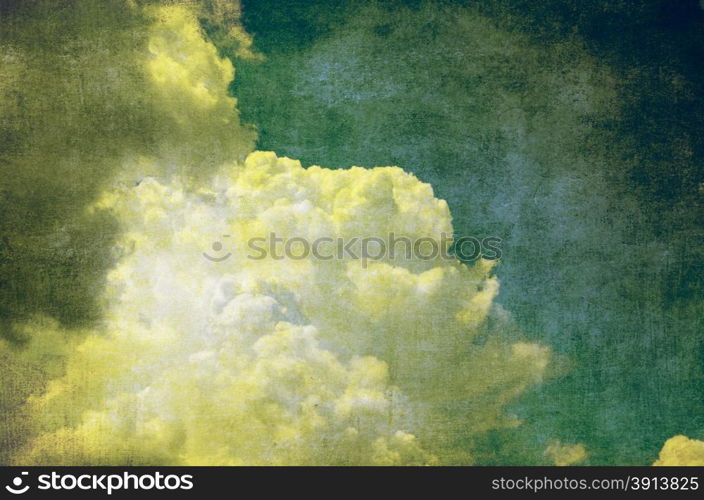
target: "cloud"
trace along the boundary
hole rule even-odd
[[[89,335],[68,358],[65,376],[52,380],[45,394],[32,400],[32,413],[40,419],[41,434],[21,454],[17,463],[304,464],[418,464],[471,461],[471,450],[457,446],[475,433],[519,424],[501,411],[504,404],[542,378],[550,356],[544,347],[494,336],[479,340],[498,286],[486,261],[470,269],[454,260],[373,262],[365,269],[357,260],[249,260],[246,240],[273,232],[282,237],[377,235],[390,231],[416,238],[435,237],[451,228],[447,203],[434,198],[431,187],[398,168],[331,170],[315,167],[304,169],[298,162],[257,151],[242,165],[228,164],[215,179],[194,192],[185,188],[180,178],[162,182],[150,177],[135,187],[123,187],[106,193],[96,206],[113,211],[125,229],[119,243],[125,254],[107,277],[105,328]],[[230,235],[231,258],[219,264],[203,258],[202,253],[220,235]]]
[[[234,78],[234,68],[229,60],[220,58],[214,45],[204,40],[202,31],[191,10],[179,6],[147,8],[146,13],[152,22],[148,29],[147,50],[141,62],[146,78],[146,98],[157,113],[159,139],[151,153],[161,159],[159,174],[169,173],[169,166],[183,176],[202,178],[224,161],[240,158],[253,149],[254,131],[240,125],[235,98],[228,95],[227,86]]]
[[[134,7],[112,35],[125,43],[113,51],[107,39],[91,55],[83,48],[77,61],[92,70],[84,74],[95,94],[76,94],[76,98],[91,100],[91,108],[60,118],[60,110],[47,116],[56,123],[77,123],[73,131],[87,134],[88,155],[75,157],[70,149],[62,153],[73,183],[94,182],[74,209],[82,218],[114,221],[114,232],[108,246],[114,257],[98,300],[100,323],[72,329],[38,314],[18,324],[27,344],[20,355],[7,343],[0,351],[18,366],[43,372],[22,414],[32,418],[24,425],[33,437],[13,458],[16,464],[399,464],[472,463],[472,437],[491,430],[519,426],[521,420],[505,411],[506,404],[544,378],[550,356],[548,349],[519,339],[492,305],[499,288],[490,263],[482,261],[471,268],[452,260],[397,257],[363,265],[358,260],[248,260],[247,240],[275,233],[281,237],[355,237],[397,235],[438,240],[442,233],[453,233],[448,205],[435,197],[431,187],[397,167],[330,169],[302,166],[296,161],[265,152],[252,152],[253,131],[240,125],[234,99],[225,90],[235,71],[203,37],[193,11],[181,5]],[[218,264],[202,257],[218,239],[232,257]],[[121,129],[91,129],[94,119],[116,112]],[[49,154],[43,143],[33,149],[38,156]],[[28,70],[42,76],[44,67]],[[17,57],[18,68],[28,59]]]
[[[697,440],[688,438],[682,435],[678,435],[667,440],[660,452],[658,460],[654,462],[654,466],[700,466],[704,465],[704,442]]]
[[[231,63],[217,56],[217,50],[203,39],[193,13],[184,6],[159,7],[152,4],[142,8],[123,0],[99,2],[71,2],[71,8],[57,9],[52,1],[19,2],[3,14],[0,42],[0,175],[4,181],[0,193],[0,225],[3,230],[0,265],[0,313],[3,337],[16,341],[22,340],[12,325],[36,314],[51,315],[70,327],[98,317],[99,311],[93,299],[99,294],[105,269],[111,265],[110,248],[115,231],[114,221],[99,214],[85,215],[85,207],[118,177],[133,182],[146,175],[178,174],[194,178],[205,175],[227,159],[242,158],[254,148],[255,132],[240,124],[235,99],[228,95],[227,85],[235,77]],[[163,159],[159,172],[142,170],[154,156]]]
[[[21,414],[19,402],[41,387],[45,379],[40,365],[18,361],[18,351],[27,348],[37,330],[26,326],[53,319],[77,336],[99,320],[103,310],[97,299],[101,296],[106,272],[116,262],[113,248],[120,226],[110,213],[86,210],[108,187],[118,183],[134,184],[146,175],[165,177],[176,175],[194,184],[226,160],[244,158],[254,147],[255,131],[240,124],[235,102],[226,89],[235,71],[200,34],[194,11],[182,5],[141,5],[121,0],[99,2],[71,2],[71,8],[57,9],[52,1],[16,2],[2,13],[0,36],[0,174],[3,180],[0,190],[0,339],[0,351],[15,379],[0,389],[0,414]],[[12,425],[0,429],[0,462],[23,438],[24,432]]]
[[[545,455],[551,458],[555,466],[566,466],[578,464],[584,461],[587,457],[587,452],[583,444],[569,444],[563,443],[558,440],[553,440],[548,446],[545,451]]]

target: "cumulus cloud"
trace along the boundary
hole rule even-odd
[[[430,187],[398,168],[331,170],[315,167],[304,169],[298,162],[257,151],[242,165],[230,164],[210,183],[190,192],[179,177],[167,182],[148,177],[137,186],[107,191],[95,208],[114,211],[124,228],[120,244],[125,254],[107,277],[105,328],[91,334],[69,355],[65,375],[52,381],[44,394],[32,400],[32,413],[39,417],[40,434],[17,460],[21,463],[325,464],[337,463],[420,464],[471,460],[471,450],[456,445],[475,433],[519,423],[502,412],[503,405],[543,376],[549,355],[545,347],[496,337],[477,339],[498,289],[489,262],[470,268],[456,261],[399,259],[371,263],[366,269],[357,260],[253,260],[248,257],[246,240],[273,232],[283,237],[344,237],[395,233],[439,239],[439,232],[452,229],[447,204],[435,198]],[[230,235],[231,258],[218,264],[202,257],[202,251],[219,235]]]
[[[172,172],[191,177],[202,178],[225,160],[241,158],[253,148],[254,132],[240,125],[235,98],[228,95],[227,86],[234,78],[234,69],[230,61],[219,57],[215,46],[204,39],[202,31],[191,9],[176,7],[149,7],[145,11],[151,23],[147,31],[147,48],[141,62],[145,74],[147,100],[159,114],[158,131],[160,137],[151,153],[162,160],[157,173],[164,175]]]
[[[28,344],[18,355],[8,343],[0,351],[18,367],[40,370],[47,386],[34,394],[21,414],[31,417],[27,430],[33,437],[14,457],[15,464],[398,464],[472,463],[472,437],[487,431],[520,425],[520,420],[504,411],[506,404],[543,378],[549,361],[549,350],[488,324],[499,285],[487,261],[470,267],[453,260],[399,256],[363,264],[356,259],[249,260],[247,242],[254,236],[354,238],[395,235],[438,240],[453,231],[448,205],[435,197],[432,188],[399,168],[329,170],[321,167],[304,168],[296,161],[265,152],[251,152],[254,132],[240,125],[234,101],[225,90],[235,71],[204,38],[193,11],[181,5],[138,7],[130,15],[140,20],[139,43],[122,54],[135,78],[123,95],[129,109],[147,106],[136,115],[147,121],[145,137],[117,138],[106,156],[119,163],[107,180],[96,183],[85,216],[115,220],[114,259],[99,298],[101,325],[69,330],[40,314],[20,325]],[[217,239],[232,256],[219,264],[202,257]],[[133,84],[141,91],[130,98]]]

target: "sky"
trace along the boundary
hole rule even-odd
[[[701,433],[702,191],[702,12],[696,2],[385,2],[377,7],[358,2],[254,2],[244,3],[244,23],[267,60],[241,67],[232,88],[239,98],[242,117],[258,125],[258,147],[327,166],[398,164],[432,184],[438,196],[449,202],[457,235],[497,235],[503,239],[503,256],[496,272],[503,285],[498,300],[529,335],[572,359],[569,373],[545,385],[523,399],[517,408],[537,433],[560,433],[564,439],[590,442],[593,463],[642,463],[658,449],[663,438],[673,433]],[[500,463],[507,457],[490,457]]]
[[[2,3],[1,225],[0,304],[6,384],[0,410],[9,423],[0,434],[3,461],[25,463],[396,463],[530,464],[569,461],[590,464],[649,464],[675,434],[703,439],[702,376],[702,110],[702,11],[697,2],[447,2],[290,2],[265,1],[133,2]],[[249,275],[218,275],[189,260],[225,231],[242,236],[273,227],[289,235],[315,227],[345,235],[350,217],[372,235],[392,228],[423,236],[451,226],[456,236],[501,237],[502,259],[490,270],[471,265],[407,262],[372,272],[294,262],[284,268],[240,264]],[[283,394],[271,388],[304,375],[278,370],[292,345],[307,345],[297,362],[331,385],[300,384]],[[220,398],[201,401],[187,412],[169,387],[184,383],[195,395],[209,378]],[[413,380],[402,360],[413,359],[423,342],[431,342],[423,376]],[[214,451],[207,430],[231,425],[232,445]],[[174,378],[173,368],[189,361],[189,383]],[[156,290],[140,274],[159,284],[163,275],[182,277]],[[242,324],[242,314],[230,310],[262,315],[258,325]],[[226,398],[228,394],[249,394],[244,410]],[[208,310],[232,286],[225,310]],[[394,296],[386,318],[372,306]],[[417,290],[438,290],[421,302],[409,302]],[[399,166],[401,170],[352,171],[351,167]],[[338,440],[338,456],[320,450],[329,440]],[[273,427],[285,443],[278,448],[268,440]],[[479,319],[463,323],[461,311],[468,307]],[[153,439],[124,440],[124,435],[141,432]],[[259,376],[273,385],[251,387]],[[251,329],[268,333],[255,343]],[[260,429],[244,441],[247,425]],[[419,321],[431,339],[421,342]],[[400,320],[412,310],[411,326]],[[128,419],[118,408],[138,412]],[[221,332],[239,331],[236,341]],[[197,339],[206,329],[207,346]],[[84,386],[89,370],[96,380]]]

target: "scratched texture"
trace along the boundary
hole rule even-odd
[[[45,393],[47,381],[63,377],[75,343],[105,322],[105,275],[119,260],[114,248],[123,231],[113,214],[86,210],[141,157],[164,157],[162,171],[188,164],[192,182],[201,184],[214,165],[258,149],[328,167],[397,165],[433,186],[434,195],[448,202],[456,235],[501,237],[502,258],[494,271],[501,289],[493,304],[511,316],[509,330],[552,351],[551,375],[511,397],[504,408],[523,424],[491,427],[470,437],[472,464],[582,463],[623,465],[653,463],[666,440],[678,434],[704,439],[704,206],[704,10],[696,0],[469,1],[243,0],[242,5],[221,0],[195,2],[2,0],[0,10],[0,463],[17,462],[37,431],[27,397]],[[197,42],[212,44],[237,70],[228,92],[237,98],[233,121],[224,124],[193,104],[152,91],[142,67],[154,36],[152,8],[186,6],[200,29]],[[462,440],[463,416],[437,440]],[[162,451],[140,457],[132,462],[170,461]],[[187,109],[185,126],[174,108]]]

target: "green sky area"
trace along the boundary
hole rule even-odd
[[[531,431],[488,435],[482,460],[488,463],[525,463],[536,454],[528,440],[546,441],[553,437],[587,444],[591,464],[650,464],[666,439],[678,433],[704,438],[702,320],[704,316],[702,258],[703,105],[702,70],[704,16],[697,2],[524,1],[458,2],[318,2],[245,0],[244,24],[267,59],[260,63],[236,62],[238,74],[233,86],[244,121],[257,125],[260,148],[328,167],[399,165],[433,185],[437,196],[449,200],[457,235],[501,236],[504,256],[497,272],[503,286],[498,300],[531,338],[545,342],[568,359],[569,370],[521,399],[514,408]]]

